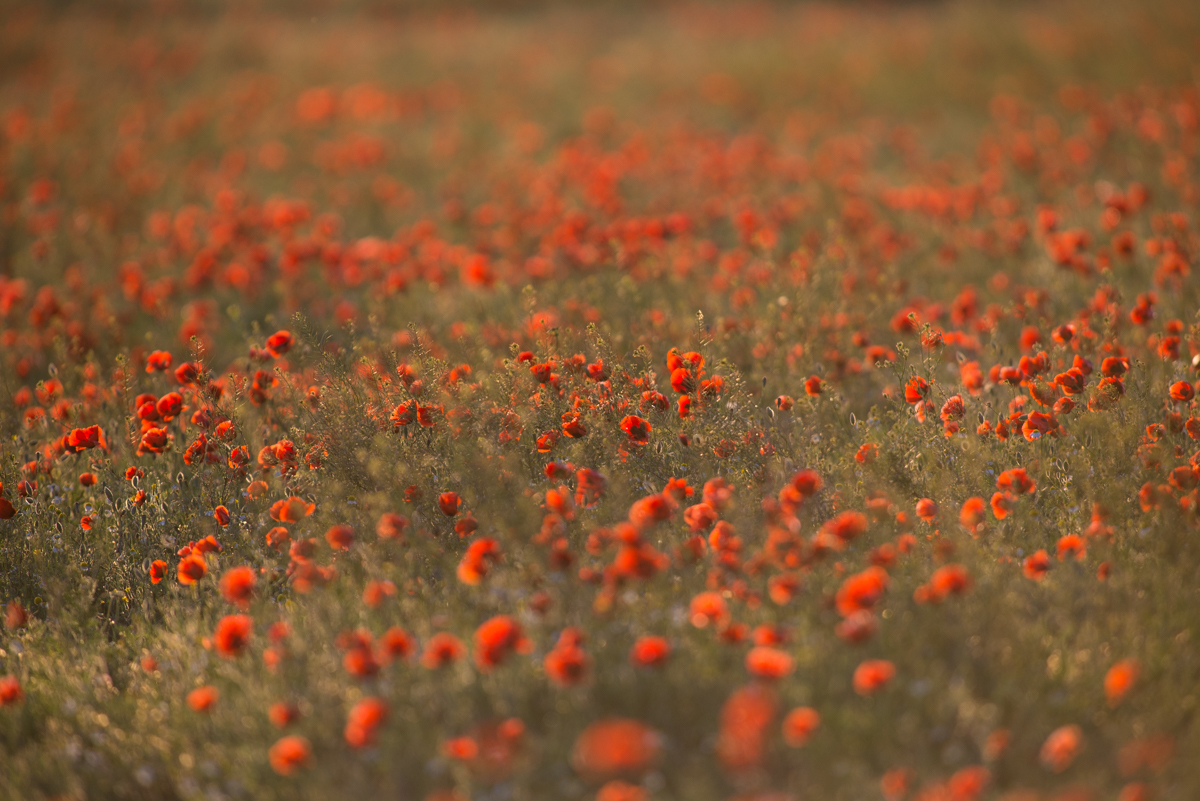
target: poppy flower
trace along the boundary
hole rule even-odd
[[[219,622],[213,638],[213,643],[219,655],[227,659],[239,657],[248,645],[253,631],[253,621],[248,615],[236,614],[223,617]]]
[[[719,626],[727,621],[729,614],[727,606],[721,595],[715,592],[702,592],[694,596],[690,604],[690,618],[692,625],[698,628],[703,628],[712,623]]]
[[[863,696],[867,696],[875,693],[884,688],[893,678],[896,672],[892,661],[873,659],[864,661],[858,665],[853,674],[853,686],[856,693]]]
[[[217,689],[210,685],[204,685],[193,690],[186,696],[186,703],[194,712],[208,712],[215,704],[219,699],[219,693]]]
[[[729,771],[738,772],[759,767],[765,759],[769,728],[777,713],[777,701],[773,690],[765,685],[757,683],[735,690],[726,701],[721,711],[716,753],[721,764]]]
[[[0,678],[0,708],[5,707],[19,705],[24,699],[24,693],[18,678],[14,676],[4,676]]]
[[[345,524],[339,524],[331,527],[326,531],[325,537],[330,547],[336,550],[348,550],[353,543],[356,537],[355,531],[352,526]]]
[[[274,520],[285,523],[297,523],[312,514],[315,509],[315,504],[306,502],[301,498],[294,496],[275,502],[269,510],[270,517]]]
[[[290,350],[294,343],[294,338],[291,333],[285,330],[279,330],[267,338],[266,345],[267,349],[274,357],[279,358]]]
[[[932,500],[928,498],[921,498],[916,505],[916,512],[917,516],[927,523],[931,523],[937,516],[938,512],[938,505]]]
[[[532,642],[526,638],[519,624],[512,618],[506,615],[500,615],[487,620],[475,632],[475,660],[479,669],[486,672],[501,664],[511,652],[528,653],[532,648]]]
[[[562,687],[572,686],[580,683],[586,678],[590,665],[590,659],[582,647],[583,635],[581,631],[569,626],[561,634],[555,646],[546,656],[543,664],[547,674],[554,683]]]
[[[931,386],[927,380],[919,376],[915,376],[906,383],[904,394],[905,401],[911,405],[919,403],[927,397],[931,391]]]
[[[457,515],[462,505],[462,500],[458,494],[451,491],[440,494],[438,500],[438,506],[442,513],[448,517],[452,517]]]
[[[1023,563],[1023,572],[1026,578],[1037,581],[1041,581],[1049,570],[1051,565],[1049,557],[1046,551],[1042,549],[1027,557]]]
[[[150,578],[153,584],[159,584],[166,576],[168,565],[165,561],[160,559],[152,562],[149,569]]]
[[[364,748],[374,744],[379,726],[386,722],[389,714],[387,703],[381,699],[374,697],[367,697],[357,702],[350,710],[344,732],[344,740],[351,746],[355,748]]]
[[[231,517],[228,509],[223,504],[214,508],[214,517],[217,523],[222,527],[227,527],[231,521]]]
[[[589,779],[599,780],[621,776],[636,777],[658,764],[662,751],[662,738],[656,731],[636,720],[620,718],[608,718],[591,724],[582,731],[576,740],[572,750],[571,763],[575,770]]]
[[[846,616],[861,610],[870,610],[880,599],[889,582],[887,572],[877,566],[872,566],[857,574],[851,576],[844,580],[836,595],[836,604],[839,614]]]
[[[768,680],[778,680],[790,674],[794,667],[794,659],[784,651],[775,648],[764,646],[758,646],[749,651],[745,660],[745,665],[748,672],[757,678]]]
[[[287,727],[300,718],[300,711],[294,704],[282,702],[276,702],[269,707],[268,712],[268,717],[271,723],[278,728],[282,729]]]
[[[782,733],[785,743],[792,748],[798,748],[805,745],[819,726],[821,721],[819,713],[810,707],[797,707],[790,711],[785,717],[782,724]]]
[[[1169,387],[1169,392],[1171,399],[1177,402],[1186,402],[1192,400],[1195,394],[1193,385],[1186,381],[1178,381]]]
[[[961,524],[972,533],[978,533],[979,529],[985,520],[985,510],[986,506],[983,498],[977,497],[973,497],[966,500],[961,507],[959,519]]]
[[[672,651],[672,647],[666,639],[658,636],[644,635],[635,642],[630,652],[630,662],[636,667],[650,668],[664,666]]]
[[[625,416],[621,421],[620,426],[621,430],[626,433],[630,441],[639,444],[646,444],[649,440],[649,436],[652,431],[652,428],[648,421],[636,416]]]
[[[1043,744],[1040,753],[1040,759],[1043,765],[1055,773],[1060,773],[1066,770],[1075,759],[1082,747],[1082,731],[1077,725],[1065,725],[1052,732]]]
[[[207,570],[207,564],[200,553],[192,552],[185,556],[178,565],[177,574],[179,583],[186,586],[194,584],[205,577]]]
[[[1140,663],[1135,659],[1125,659],[1116,663],[1107,671],[1104,681],[1104,690],[1110,707],[1116,707],[1135,684],[1140,674]]]
[[[311,757],[311,745],[305,738],[294,735],[288,735],[281,738],[272,745],[268,752],[269,763],[274,771],[282,776],[290,776],[308,765]]]

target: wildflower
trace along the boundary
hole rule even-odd
[[[551,680],[562,687],[572,686],[581,682],[586,678],[590,663],[590,659],[582,649],[583,635],[579,629],[568,627],[562,632],[556,645],[545,657],[544,667]]]
[[[623,432],[625,432],[631,442],[638,444],[646,444],[649,440],[650,433],[652,432],[652,428],[648,421],[636,416],[626,416],[621,420],[620,427]]]
[[[821,721],[820,715],[813,709],[809,707],[797,707],[789,712],[784,718],[782,726],[782,732],[785,743],[790,747],[797,748],[804,746],[819,726]]]
[[[24,693],[18,678],[14,676],[9,675],[0,677],[0,708],[18,705],[24,700]]]
[[[891,681],[895,674],[895,667],[890,661],[873,659],[865,661],[859,664],[853,675],[853,686],[856,693],[863,696],[874,694],[883,688]]]
[[[179,582],[185,586],[194,584],[205,577],[207,570],[207,565],[201,553],[191,552],[179,562],[177,573]]]
[[[1060,773],[1066,770],[1075,759],[1082,747],[1082,731],[1077,725],[1065,725],[1052,732],[1043,744],[1040,753],[1040,759],[1043,765],[1055,773]]]
[[[269,514],[272,519],[284,523],[297,523],[315,511],[315,504],[306,502],[299,497],[293,496],[286,499],[278,501],[270,508]]]
[[[1043,549],[1036,552],[1025,559],[1023,563],[1023,572],[1026,578],[1037,581],[1041,580],[1049,570],[1051,565],[1049,557],[1046,551]]]
[[[210,685],[205,685],[192,690],[187,696],[186,701],[188,705],[193,711],[200,712],[208,712],[219,699],[219,693],[217,689]]]
[[[756,767],[761,764],[765,756],[769,728],[777,712],[777,702],[772,690],[765,685],[752,684],[734,691],[726,701],[721,710],[720,725],[716,750],[718,758],[725,768],[732,771],[740,771]]]
[[[747,671],[757,678],[769,680],[777,680],[790,674],[794,666],[794,659],[786,652],[770,647],[760,646],[752,649],[746,656],[745,663]]]
[[[225,658],[235,658],[241,655],[248,644],[253,630],[253,620],[245,615],[238,614],[224,616],[219,622],[213,639],[214,645],[219,655]]]
[[[354,542],[356,535],[353,527],[346,524],[340,524],[330,527],[326,532],[325,537],[330,547],[336,550],[348,550]]]
[[[443,492],[438,499],[438,506],[442,513],[448,517],[453,517],[457,515],[462,505],[462,500],[458,494],[454,492]]]
[[[447,666],[457,661],[465,655],[467,649],[458,638],[451,634],[444,632],[439,632],[431,637],[427,643],[421,662],[423,666],[429,669],[439,669]]]
[[[571,763],[575,770],[587,777],[596,780],[620,776],[638,776],[656,765],[662,754],[662,738],[658,733],[639,721],[621,718],[608,718],[591,724],[580,733],[572,749]]]
[[[357,702],[350,710],[344,732],[344,740],[351,746],[355,748],[364,748],[374,744],[379,726],[386,722],[389,711],[386,702],[381,699],[373,697],[367,697]]]
[[[1107,671],[1104,681],[1104,689],[1110,708],[1118,705],[1135,684],[1140,674],[1140,663],[1135,659],[1125,659],[1116,663]]]
[[[630,662],[636,667],[648,668],[653,667],[660,667],[665,664],[672,651],[670,643],[663,637],[646,635],[639,638],[634,644],[630,652]]]
[[[281,738],[272,745],[268,753],[269,762],[273,770],[281,776],[290,776],[308,765],[311,757],[311,745],[305,738],[294,735],[289,735]]]
[[[528,653],[532,648],[532,642],[525,637],[519,624],[511,616],[499,615],[488,620],[479,627],[475,634],[475,661],[480,670],[487,671],[499,665],[511,652]]]

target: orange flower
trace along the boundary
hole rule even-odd
[[[1025,559],[1023,563],[1023,572],[1026,578],[1037,581],[1041,580],[1049,570],[1051,565],[1049,557],[1046,551],[1043,549],[1036,552]]]
[[[959,518],[962,525],[972,533],[977,533],[984,522],[986,505],[982,497],[971,497],[964,502],[961,509]]]
[[[641,636],[634,644],[630,652],[630,662],[637,667],[660,667],[665,664],[671,653],[672,647],[666,639],[658,636]]]
[[[221,577],[220,586],[222,594],[229,603],[236,604],[245,610],[248,606],[256,584],[256,577],[253,569],[247,566],[241,566],[228,571]]]
[[[205,685],[193,690],[187,695],[186,702],[191,709],[197,712],[208,712],[219,699],[219,693],[216,688],[209,685]]]
[[[1066,770],[1075,759],[1082,747],[1082,731],[1077,725],[1065,725],[1051,733],[1044,743],[1040,751],[1040,760],[1044,766],[1056,773],[1060,773]]]
[[[648,443],[652,428],[648,421],[640,417],[634,416],[625,416],[620,423],[621,430],[625,432],[631,442],[638,444],[644,444]]]
[[[279,522],[290,523],[295,523],[312,514],[315,509],[315,504],[306,502],[299,497],[293,496],[286,499],[278,501],[272,505],[269,513],[271,518]]]
[[[346,524],[339,524],[331,527],[326,532],[325,537],[332,549],[339,550],[348,550],[353,543],[355,538],[355,531],[353,527]]]
[[[166,576],[168,565],[165,561],[160,559],[152,562],[149,569],[150,578],[153,584],[159,584]]]
[[[704,628],[711,622],[719,626],[728,619],[729,613],[725,602],[721,595],[715,592],[703,592],[696,595],[690,603],[690,618],[692,625],[698,628]]]
[[[475,660],[479,669],[486,672],[499,665],[511,652],[526,653],[532,650],[532,642],[525,637],[519,624],[512,618],[506,615],[500,615],[492,618],[480,625],[475,634]]]
[[[280,775],[288,776],[307,766],[311,757],[311,746],[305,738],[294,735],[289,735],[281,738],[272,745],[268,752],[269,762],[273,770]]]
[[[853,675],[853,685],[855,692],[863,696],[871,695],[885,687],[893,678],[896,672],[893,663],[888,660],[865,660],[858,665]]]
[[[14,706],[20,704],[24,699],[24,694],[18,678],[14,676],[4,676],[0,678],[0,708],[10,706]]]
[[[819,713],[809,707],[797,707],[789,712],[782,723],[782,732],[785,743],[789,746],[795,748],[804,746],[808,741],[815,730],[819,727],[821,720]]]
[[[720,727],[716,749],[718,758],[725,768],[732,771],[742,771],[760,766],[765,757],[769,728],[777,713],[777,701],[772,689],[763,684],[752,684],[734,691],[723,706],[721,712]]]
[[[775,680],[785,677],[793,671],[794,661],[790,655],[781,650],[764,646],[758,646],[749,651],[745,660],[746,669],[755,677],[768,680]]]
[[[225,658],[235,658],[241,655],[248,644],[253,631],[253,621],[249,616],[238,614],[226,616],[219,621],[214,637],[214,645],[219,655]]]
[[[1113,665],[1106,674],[1104,681],[1104,690],[1110,706],[1115,708],[1132,688],[1136,682],[1140,673],[1140,663],[1133,658],[1120,661]]]
[[[185,586],[194,584],[205,577],[207,570],[207,565],[202,555],[196,552],[191,552],[179,562],[177,573],[179,582]]]
[[[932,500],[928,498],[921,498],[916,505],[916,513],[919,518],[928,523],[932,523],[937,516],[938,512],[938,505]]]
[[[880,599],[888,583],[888,573],[878,566],[873,566],[857,574],[850,576],[843,582],[836,595],[836,603],[839,614],[846,616],[861,610],[870,610]]]
[[[423,666],[430,669],[437,669],[445,667],[457,661],[466,653],[466,648],[458,638],[451,634],[444,632],[440,632],[433,635],[427,643],[421,661]]]
[[[376,731],[387,719],[389,710],[385,701],[374,697],[367,697],[357,702],[350,710],[344,733],[344,738],[349,745],[356,748],[363,748],[373,744],[376,738]]]
[[[582,648],[583,634],[579,629],[568,627],[562,632],[556,645],[545,657],[544,667],[551,680],[560,686],[572,686],[581,682],[586,678],[590,664],[590,659]]]
[[[214,510],[214,517],[217,523],[222,527],[227,527],[232,519],[229,510],[223,505],[219,505]]]
[[[660,758],[662,750],[662,738],[658,733],[639,721],[620,718],[609,718],[591,724],[579,735],[572,750],[571,763],[576,771],[593,780],[598,780],[618,776],[637,776],[656,765]]]
[[[438,499],[438,505],[443,514],[450,518],[457,515],[462,505],[462,500],[458,494],[454,492],[443,492]]]

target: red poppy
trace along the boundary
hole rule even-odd
[[[208,712],[215,704],[219,699],[219,693],[217,689],[210,685],[204,685],[193,690],[186,696],[186,702],[191,709],[197,712]]]
[[[794,659],[784,651],[775,648],[764,646],[758,646],[749,651],[745,660],[745,665],[748,672],[757,678],[769,680],[778,680],[790,674],[794,667]]]
[[[17,677],[13,676],[2,676],[0,679],[0,708],[10,706],[14,706],[20,704],[24,699],[24,694],[20,683]]]
[[[634,666],[647,668],[654,667],[660,667],[664,665],[672,652],[672,648],[669,642],[663,637],[646,635],[639,638],[634,644],[630,652],[630,661]]]
[[[253,630],[253,621],[248,615],[237,614],[226,616],[220,620],[213,638],[213,643],[219,655],[225,658],[235,658],[241,655],[249,643]]]
[[[270,747],[268,754],[269,762],[273,770],[281,776],[290,776],[308,765],[311,757],[311,746],[305,738],[293,735],[283,736]]]
[[[860,663],[853,674],[853,686],[856,693],[865,696],[873,694],[884,688],[895,676],[895,667],[890,661],[874,659]]]
[[[191,552],[180,560],[177,572],[179,582],[185,586],[194,584],[205,577],[207,570],[207,565],[201,553]]]
[[[621,421],[620,426],[621,430],[625,432],[631,441],[638,444],[644,444],[648,442],[652,428],[648,421],[636,416],[626,416]]]
[[[512,618],[506,615],[500,615],[492,618],[480,625],[475,634],[475,660],[479,669],[486,672],[501,664],[511,652],[528,653],[532,648],[532,642],[526,638],[519,624]]]
[[[574,769],[590,779],[597,780],[619,776],[638,776],[656,765],[662,755],[662,738],[658,733],[639,721],[620,718],[610,718],[590,724],[577,738],[572,751],[571,762]]]
[[[466,649],[462,642],[454,635],[444,632],[440,632],[433,635],[427,643],[421,661],[422,665],[429,669],[439,669],[454,663],[465,655]]]
[[[1040,759],[1044,766],[1056,773],[1061,773],[1069,767],[1082,748],[1082,730],[1076,725],[1067,725],[1061,727],[1050,734],[1043,744],[1040,753]]]
[[[810,707],[797,707],[789,712],[785,717],[782,726],[782,732],[785,743],[790,747],[797,748],[805,745],[819,726],[821,721],[819,713]]]
[[[373,697],[367,697],[357,702],[350,710],[344,732],[344,740],[351,746],[357,748],[364,748],[374,744],[378,728],[387,720],[389,711],[386,702],[381,699]]]
[[[452,517],[457,515],[462,505],[462,500],[458,494],[451,491],[440,494],[438,500],[438,506],[442,513],[448,517]]]
[[[1135,684],[1140,674],[1140,663],[1134,658],[1119,661],[1107,671],[1104,681],[1104,690],[1109,704],[1112,708],[1118,705]]]

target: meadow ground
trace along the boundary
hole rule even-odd
[[[16,799],[402,799],[414,801],[664,800],[1191,801],[1200,797],[1200,408],[1200,286],[1190,273],[1200,253],[1200,5],[1183,1],[850,5],[466,4],[395,12],[193,4],[3,6],[0,53],[0,797]]]

